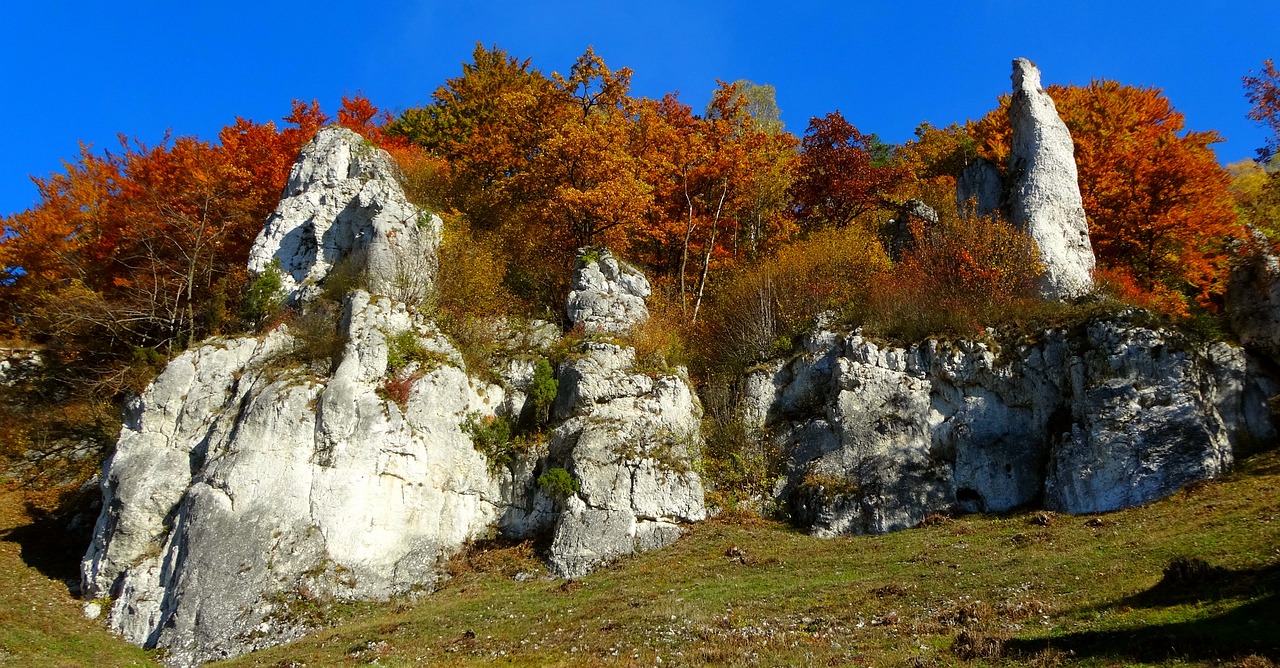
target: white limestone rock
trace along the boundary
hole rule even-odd
[[[1277,435],[1266,403],[1278,390],[1239,348],[1223,343],[1194,345],[1169,332],[1132,325],[1122,320],[1092,323],[1082,335],[1049,330],[1038,341],[996,354],[991,343],[930,340],[906,349],[880,346],[857,334],[811,333],[800,356],[759,366],[743,381],[743,413],[751,428],[772,430],[785,457],[785,481],[775,493],[793,509],[793,518],[816,535],[878,533],[913,526],[932,512],[999,512],[1042,500],[1046,507],[1070,513],[1100,512],[1152,501],[1195,481],[1220,475],[1231,465],[1233,442],[1272,439]]]
[[[1088,225],[1081,199],[1073,145],[1069,131],[1057,113],[1053,100],[1040,86],[1040,71],[1028,59],[1013,60],[1013,95],[1009,110],[1012,140],[1009,168],[1012,189],[1010,214],[1012,222],[1028,232],[1038,245],[1045,270],[1041,280],[1041,291],[1045,298],[1063,300],[1080,296],[1092,290],[1095,260],[1089,237]]]
[[[358,263],[368,271],[369,287],[374,292],[412,305],[428,297],[434,282],[442,223],[439,218],[408,202],[398,180],[399,172],[389,155],[366,142],[358,133],[334,125],[323,129],[305,146],[292,169],[283,198],[256,239],[250,253],[248,268],[259,275],[276,261],[283,272],[283,285],[292,301],[306,301],[318,292],[318,285],[341,260]]]
[[[584,249],[578,251],[567,309],[568,320],[571,327],[581,327],[589,333],[625,334],[649,318],[645,300],[651,293],[650,284],[641,272],[630,266],[620,262],[606,249]]]
[[[387,377],[387,338],[407,330],[444,360],[459,356],[433,328],[399,303],[358,291],[349,297],[342,324],[348,343],[330,377],[289,365],[281,359],[296,343],[284,327],[262,339],[244,338],[212,342],[178,356],[135,403],[103,478],[104,508],[82,568],[85,596],[113,598],[109,625],[137,645],[166,648],[169,665],[193,665],[289,640],[306,629],[292,606],[324,598],[374,600],[433,588],[443,558],[499,521],[506,509],[503,484],[460,427],[469,412],[490,415],[502,400],[500,388],[474,382],[458,367],[442,362],[403,370],[411,384],[404,407],[379,393]]]
[[[560,391],[554,411],[563,421],[551,437],[550,464],[565,468],[579,483],[579,491],[567,499],[555,524],[548,562],[553,572],[562,577],[581,577],[597,565],[634,552],[662,547],[680,537],[682,524],[706,519],[701,480],[692,467],[701,445],[699,427],[702,410],[681,368],[676,374],[653,377],[633,371],[635,349],[610,344],[587,342],[579,358],[568,361],[560,368]]]

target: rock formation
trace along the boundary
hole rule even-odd
[[[85,598],[110,598],[109,625],[134,644],[166,648],[166,664],[187,667],[285,641],[308,630],[304,610],[318,600],[378,600],[432,590],[447,558],[467,541],[495,530],[518,538],[555,530],[548,561],[555,571],[576,577],[609,558],[671,542],[684,522],[703,518],[702,488],[692,468],[700,410],[681,371],[653,377],[632,371],[633,349],[593,342],[559,370],[564,379],[549,449],[491,460],[475,446],[468,424],[501,417],[518,422],[536,366],[527,351],[547,347],[560,333],[542,322],[505,338],[517,352],[495,365],[502,381],[495,384],[470,376],[461,355],[428,318],[406,305],[434,288],[431,280],[406,285],[396,273],[411,258],[420,267],[434,267],[440,222],[407,203],[387,159],[348,130],[322,129],[295,164],[285,198],[255,245],[251,268],[261,270],[278,259],[303,313],[297,326],[282,325],[264,336],[209,340],[175,358],[130,407],[121,435],[102,477],[103,508],[81,568]],[[601,251],[598,263],[582,263],[574,285],[601,293],[585,300],[588,321],[614,332],[643,315],[648,282]],[[353,258],[364,258],[369,289],[347,293],[340,315],[325,322],[319,293],[331,269]],[[534,481],[552,464],[564,467],[580,481],[580,491],[558,505]],[[325,350],[314,332],[337,334],[338,348]],[[624,305],[615,308],[603,295],[615,295]]]
[[[1095,263],[1078,183],[1073,144],[1068,129],[1058,115],[1053,101],[1041,87],[1039,70],[1028,59],[1016,59],[1013,64],[1013,95],[1009,110],[1012,139],[1009,167],[1012,183],[1010,219],[1029,233],[1038,245],[1045,267],[1041,282],[1042,293],[1049,299],[1069,299],[1086,293],[1092,288],[1092,273]]]
[[[609,343],[585,342],[578,358],[565,362],[560,371],[560,391],[554,411],[561,422],[551,439],[551,458],[575,476],[581,489],[567,499],[554,528],[550,566],[561,577],[582,577],[596,564],[633,552],[665,546],[680,536],[681,524],[706,519],[702,483],[692,467],[700,447],[701,406],[689,386],[683,369],[654,377],[634,370],[635,349]]]
[[[652,293],[648,281],[638,270],[615,259],[607,249],[584,248],[579,250],[567,307],[568,320],[571,327],[580,327],[588,333],[626,334],[635,326],[649,319],[645,299]]]
[[[1045,270],[1040,280],[1041,293],[1046,299],[1062,300],[1074,298],[1091,291],[1095,261],[1080,193],[1073,145],[1068,128],[1058,115],[1052,98],[1040,87],[1040,71],[1028,59],[1013,60],[1013,94],[1008,114],[1012,132],[1012,144],[1008,167],[1008,183],[1003,181],[998,168],[988,161],[979,159],[968,166],[957,183],[957,208],[963,214],[984,216],[999,211],[1036,241]]]
[[[357,292],[349,298],[342,325],[348,341],[330,378],[286,361],[298,341],[285,326],[264,337],[211,341],[176,358],[131,407],[116,449],[102,476],[104,507],[82,569],[86,596],[113,598],[110,624],[133,643],[167,648],[170,664],[186,665],[229,656],[291,638],[304,630],[292,611],[310,598],[375,599],[431,588],[443,557],[499,520],[504,506],[501,486],[460,426],[468,413],[492,414],[502,397],[501,388],[476,384],[456,365],[457,352],[425,322],[391,300]],[[388,340],[406,332],[441,362],[405,370],[414,381],[403,407],[379,394],[387,378]]]
[[[978,158],[966,166],[957,182],[957,211],[963,215],[983,217],[1002,212],[1006,189],[999,169],[994,163],[982,158]]]
[[[409,202],[397,182],[398,171],[389,155],[371,145],[353,131],[335,126],[322,129],[304,148],[293,167],[282,199],[258,236],[250,252],[248,269],[259,274],[276,261],[284,273],[283,283],[292,301],[305,300],[315,294],[318,285],[340,261],[354,262],[367,272],[371,290],[412,305],[425,297],[435,277],[436,255],[442,224],[438,216],[426,212]]]
[[[1101,512],[1143,503],[1168,495],[1190,482],[1219,475],[1232,463],[1232,440],[1275,437],[1265,400],[1278,390],[1259,374],[1243,351],[1227,344],[1194,345],[1167,331],[1150,329],[1121,320],[1094,322],[1082,332],[1046,331],[1040,341],[998,351],[994,343],[929,341],[906,349],[880,346],[859,335],[819,331],[807,337],[803,354],[787,362],[775,361],[749,374],[744,383],[747,420],[776,434],[786,460],[786,481],[776,492],[789,503],[796,520],[818,535],[885,532],[917,525],[927,514],[955,510],[997,512],[1041,501],[1046,508],[1071,513]]]
[[[1254,231],[1248,243],[1244,245],[1232,268],[1226,294],[1226,308],[1232,327],[1243,345],[1260,353],[1280,365],[1280,259],[1276,255],[1270,241],[1259,232]]]

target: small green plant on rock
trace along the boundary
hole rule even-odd
[[[545,358],[539,358],[535,364],[534,373],[529,390],[529,399],[533,402],[535,423],[540,426],[549,422],[550,409],[557,395],[559,385],[551,365]]]
[[[461,426],[462,430],[471,436],[475,448],[487,458],[491,470],[495,471],[514,464],[521,453],[527,446],[525,439],[514,437],[513,423],[501,416],[482,416],[474,412],[467,415]]]
[[[242,302],[240,316],[243,321],[254,327],[273,320],[277,317],[283,307],[285,295],[283,288],[283,273],[278,260],[273,260],[271,264],[251,283]]]
[[[537,483],[544,492],[557,501],[563,501],[580,490],[580,482],[564,468],[556,467],[549,470],[537,478]]]

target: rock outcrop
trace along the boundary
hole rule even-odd
[[[677,368],[671,374],[652,376],[635,371],[635,349],[609,343],[585,342],[578,358],[565,362],[560,371],[560,390],[554,412],[562,422],[551,437],[550,460],[562,466],[578,480],[580,489],[568,498],[554,528],[550,566],[561,577],[581,577],[597,564],[631,553],[665,546],[680,536],[682,524],[706,519],[702,483],[692,467],[700,448],[701,406],[689,386],[684,370]]]
[[[306,300],[316,294],[318,285],[341,260],[357,264],[351,271],[367,271],[370,290],[412,304],[424,299],[433,284],[442,223],[439,218],[408,202],[397,180],[398,170],[390,156],[350,130],[335,126],[322,129],[303,149],[291,171],[284,195],[251,248],[248,268],[259,275],[276,262],[283,272],[283,285],[292,301]]]
[[[748,375],[744,385],[748,420],[775,433],[786,457],[786,479],[776,493],[789,504],[797,521],[818,535],[885,532],[917,525],[927,514],[955,510],[995,512],[1035,503],[1068,513],[1102,512],[1144,503],[1172,493],[1188,483],[1218,475],[1232,464],[1232,440],[1275,437],[1265,400],[1278,390],[1258,374],[1244,351],[1226,344],[1193,345],[1170,333],[1120,321],[1095,322],[1079,333],[1048,330],[1039,341],[997,351],[995,343],[930,341],[906,349],[880,346],[858,334],[842,335],[822,330],[807,337],[803,354],[788,362],[776,361]]]
[[[983,217],[998,213],[1002,213],[1006,188],[1000,170],[994,163],[982,158],[978,158],[966,166],[957,182],[957,211],[963,215]]]
[[[1239,337],[1242,344],[1280,364],[1280,260],[1275,253],[1271,242],[1259,232],[1254,231],[1248,244],[1243,245],[1230,274],[1226,296],[1226,308],[1233,330]]]
[[[626,334],[635,326],[649,319],[645,302],[652,289],[643,274],[634,268],[618,261],[606,248],[585,248],[579,250],[567,307],[568,320],[571,327],[580,327],[587,333]]]
[[[1038,245],[1045,268],[1041,281],[1041,293],[1049,299],[1068,299],[1087,293],[1092,287],[1092,273],[1095,261],[1080,193],[1072,139],[1065,124],[1058,115],[1053,100],[1040,86],[1040,71],[1028,60],[1019,58],[1013,62],[1013,95],[1009,110],[1009,119],[1012,130],[1012,144],[1009,165],[1012,182],[1010,219],[1029,233]]]
[[[110,625],[133,643],[167,648],[169,664],[191,665],[287,640],[305,630],[293,610],[315,598],[376,599],[432,588],[442,558],[498,521],[505,507],[502,487],[460,426],[468,413],[492,414],[502,399],[501,388],[476,383],[450,361],[460,357],[432,327],[397,303],[359,291],[349,298],[342,325],[347,341],[335,370],[327,377],[286,361],[299,341],[284,327],[261,339],[214,340],[175,359],[135,403],[102,480],[104,508],[83,566],[85,596],[113,598]],[[403,406],[385,397],[389,339],[407,333],[439,362],[405,370],[412,383]]]
[[[1057,113],[1053,100],[1041,87],[1039,70],[1028,59],[1013,60],[1013,93],[1008,115],[1012,131],[1012,142],[1006,182],[997,166],[980,158],[967,166],[957,183],[957,209],[964,215],[984,216],[999,212],[1032,237],[1037,245],[1044,268],[1040,281],[1040,292],[1046,299],[1065,300],[1084,295],[1092,289],[1095,260],[1080,192],[1073,143],[1068,129]]]
[[[440,222],[405,201],[388,159],[345,130],[328,128],[307,145],[293,171],[285,197],[255,245],[251,268],[261,271],[278,259],[302,316],[264,335],[210,340],[176,357],[133,404],[101,481],[103,508],[81,568],[85,598],[110,598],[109,625],[133,643],[164,648],[169,666],[190,666],[286,641],[308,630],[305,609],[325,600],[378,600],[430,591],[443,572],[443,562],[467,541],[495,530],[517,538],[555,531],[548,559],[555,572],[577,577],[609,558],[667,544],[680,534],[680,523],[704,518],[701,486],[692,468],[700,409],[682,372],[651,376],[633,371],[634,349],[592,342],[561,367],[560,420],[544,449],[525,453],[481,451],[473,440],[477,422],[526,417],[537,352],[559,338],[558,328],[539,322],[503,338],[512,353],[494,364],[500,383],[479,380],[432,321],[408,305],[432,291]],[[574,277],[584,324],[617,333],[642,320],[649,283],[602,251]],[[369,290],[353,289],[335,313],[318,288],[354,256],[362,261]],[[558,506],[535,480],[554,464],[577,478],[579,491]],[[409,286],[398,275],[410,259],[429,270]]]

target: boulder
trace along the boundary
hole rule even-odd
[[[589,333],[626,334],[635,326],[647,320],[649,314],[644,300],[651,294],[650,284],[642,273],[630,266],[620,262],[605,248],[583,248],[578,251],[567,308],[568,321],[571,327],[580,327]]]
[[[1081,199],[1073,145],[1068,129],[1058,115],[1052,98],[1040,87],[1040,71],[1028,59],[1013,60],[1013,93],[1009,111],[1012,139],[1009,169],[1011,183],[1010,220],[1030,234],[1038,245],[1045,270],[1041,278],[1041,292],[1047,299],[1070,299],[1091,291],[1095,260],[1089,237],[1088,225]],[[987,187],[989,176],[984,176],[979,180]]]
[[[368,287],[373,293],[391,296],[402,303],[415,304],[428,296],[434,281],[442,220],[409,202],[400,186],[398,168],[387,153],[371,145],[357,133],[339,126],[323,127],[303,148],[291,171],[284,195],[252,246],[247,268],[258,275],[277,263],[283,273],[283,286],[292,301],[306,301],[319,292],[318,286],[339,262],[355,263],[350,273],[367,272]]]

